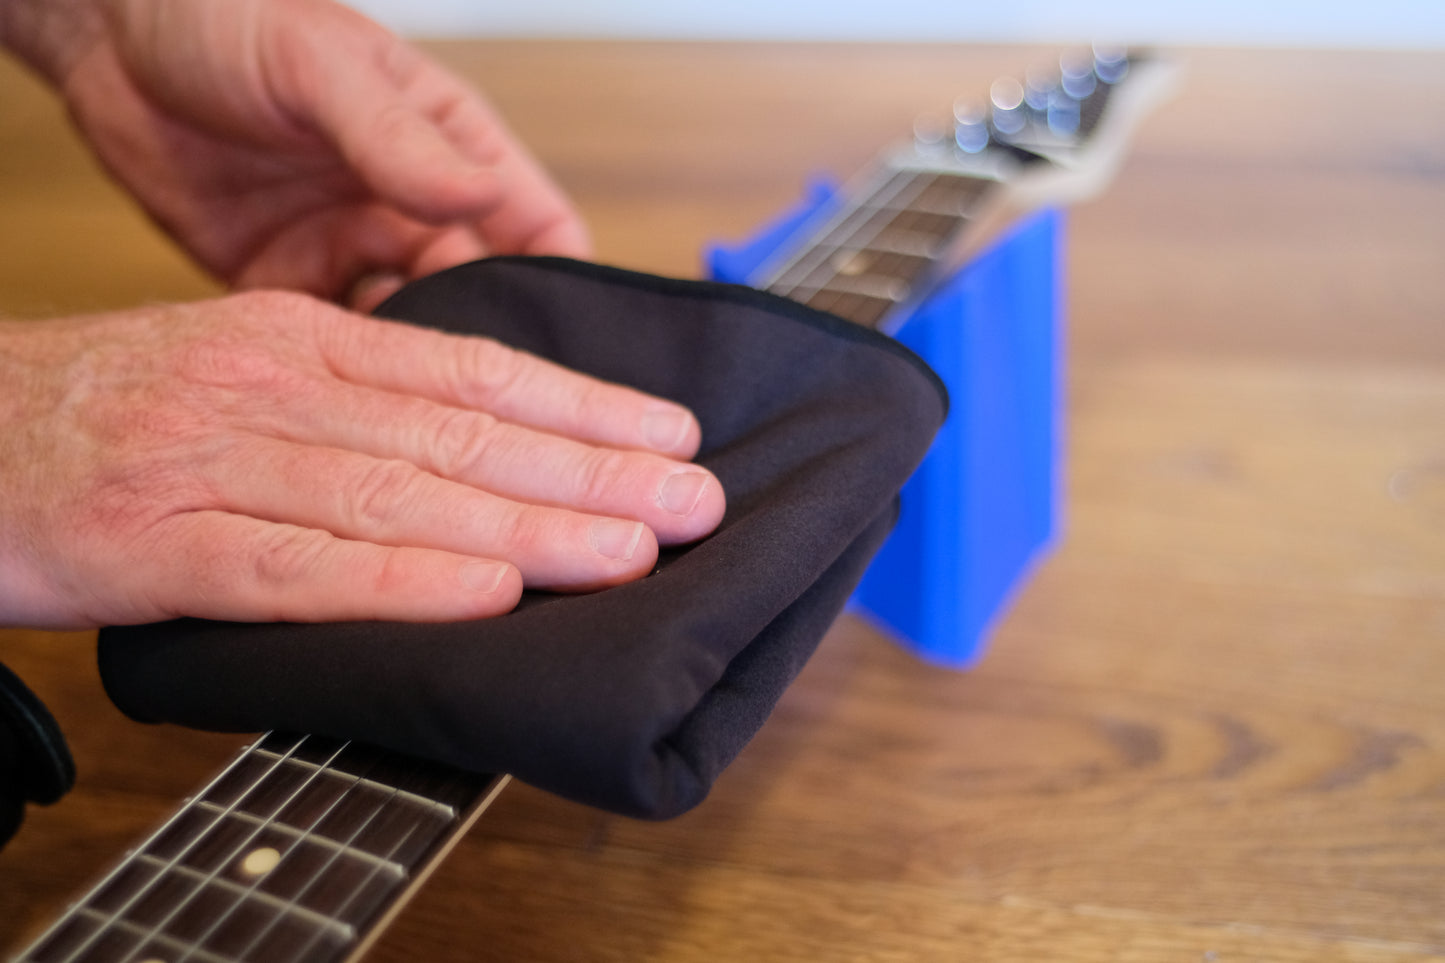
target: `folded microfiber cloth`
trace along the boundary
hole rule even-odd
[[[703,428],[699,462],[718,475],[729,507],[717,532],[696,545],[664,551],[657,571],[644,579],[588,595],[527,594],[515,612],[488,620],[448,624],[240,624],[193,620],[103,630],[98,648],[103,680],[114,703],[135,719],[226,731],[293,730],[358,740],[476,771],[506,772],[548,791],[623,814],[664,819],[695,806],[765,720],[835,618],[893,523],[898,490],[925,454],[946,413],[945,389],[924,362],[889,338],[783,299],[738,286],[672,280],[560,259],[505,257],[467,264],[410,284],[378,309],[378,314],[451,331],[485,335],[587,373],[677,401],[694,410]]]

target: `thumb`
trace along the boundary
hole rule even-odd
[[[499,204],[502,190],[496,171],[462,154],[432,119],[408,102],[401,92],[386,78],[365,70],[356,72],[348,90],[334,94],[322,115],[323,135],[331,139],[352,170],[376,194],[409,215],[430,223],[443,223],[468,217],[484,215]]]

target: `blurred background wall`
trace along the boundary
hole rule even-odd
[[[890,0],[868,3],[816,0],[741,0],[719,3],[696,3],[683,0],[457,0],[350,0],[352,5],[405,34],[416,36],[589,37],[670,39],[859,40],[1025,42],[1065,42],[1091,38],[1132,43],[1411,48],[1445,48],[1445,0],[1221,0],[1179,3],[1162,0],[1099,0],[1091,5],[1051,0],[972,3],[955,0]]]

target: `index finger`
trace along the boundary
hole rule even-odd
[[[335,308],[321,313],[318,347],[325,363],[335,375],[350,382],[487,413],[503,420],[586,442],[618,448],[653,451],[685,460],[695,456],[701,443],[701,429],[694,415],[682,405],[624,386],[602,381],[484,337],[447,334],[393,321],[361,318]]]
[[[363,57],[332,49],[316,52],[329,60],[313,104],[319,121],[359,174],[377,194],[429,223],[465,222],[474,226],[495,253],[552,254],[587,258],[592,252],[586,227],[568,199],[478,91],[396,37],[359,18],[358,39],[366,46]]]

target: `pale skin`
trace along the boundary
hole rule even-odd
[[[132,623],[186,615],[242,620],[390,619],[432,621],[488,617],[511,610],[525,585],[577,592],[618,584],[650,572],[662,546],[704,537],[721,521],[725,497],[715,477],[690,462],[701,442],[697,419],[679,405],[569,371],[485,339],[450,336],[358,315],[409,279],[489,253],[589,255],[587,232],[569,202],[476,92],[364,17],[326,0],[0,0],[0,40],[61,90],[79,129],[112,174],[199,263],[243,293],[210,301],[0,327],[0,624],[63,628]]]

